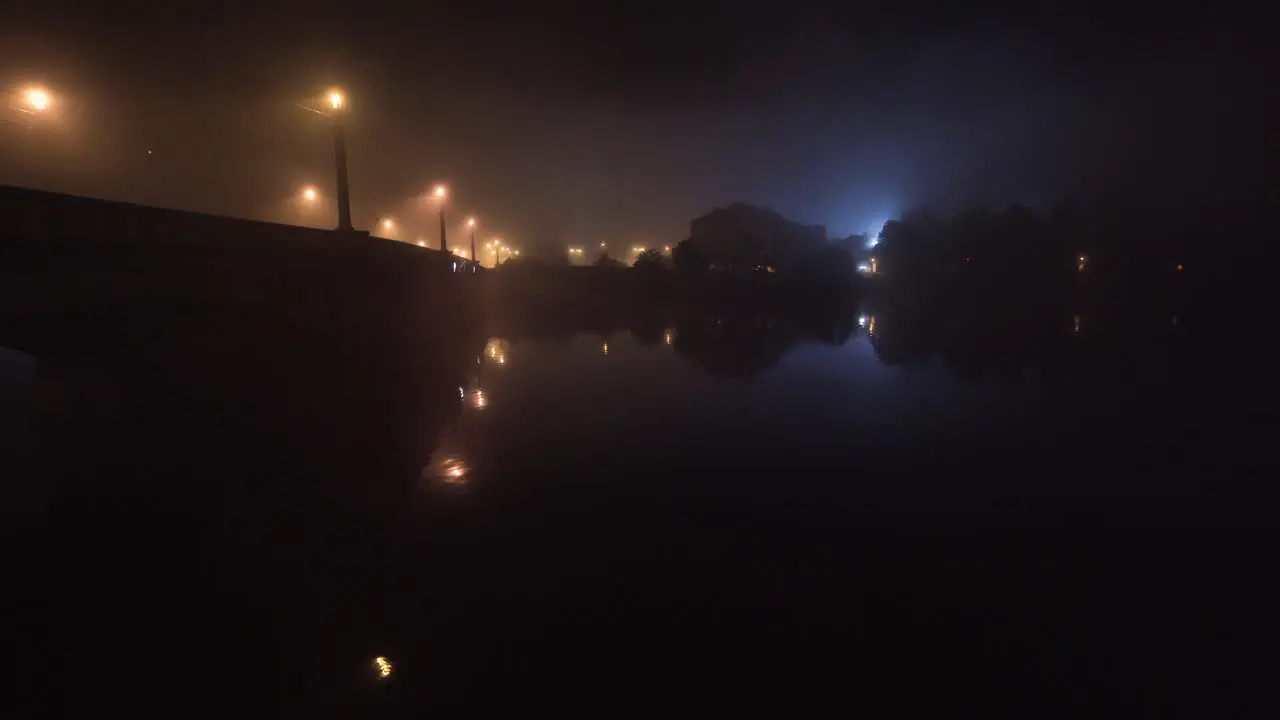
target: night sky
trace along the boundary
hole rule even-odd
[[[5,1],[0,29],[0,88],[39,82],[58,93],[58,115],[33,128],[0,123],[0,182],[190,209],[330,227],[333,213],[307,216],[292,200],[307,182],[332,195],[332,151],[324,119],[300,108],[335,83],[348,91],[353,214],[358,227],[392,215],[408,239],[421,233],[435,244],[434,218],[416,199],[438,180],[451,183],[454,220],[475,212],[486,230],[533,251],[556,252],[571,243],[670,244],[686,236],[689,218],[737,199],[764,204],[800,221],[825,224],[832,236],[865,231],[910,207],[927,204],[946,210],[974,203],[1044,205],[1065,196],[1119,201],[1173,224],[1265,200],[1264,167],[1274,159],[1264,112],[1274,85],[1264,76],[1265,23],[1218,6],[1156,16],[1091,9],[1085,4],[939,7],[908,3],[622,3],[244,3],[68,2]]]

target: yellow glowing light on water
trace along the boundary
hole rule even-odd
[[[447,484],[459,485],[467,483],[467,478],[468,468],[463,460],[456,458],[448,458],[442,461],[440,467],[440,477]]]
[[[385,678],[389,677],[391,675],[393,668],[392,663],[386,658],[382,656],[379,656],[373,659],[373,664],[380,677]]]
[[[46,91],[39,88],[33,88],[26,91],[25,96],[27,103],[34,109],[38,111],[44,111],[51,105],[51,95]]]

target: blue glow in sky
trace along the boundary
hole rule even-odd
[[[879,236],[884,226],[890,218],[889,214],[876,215],[868,225],[866,230],[867,242],[867,248],[875,248],[879,243]]]

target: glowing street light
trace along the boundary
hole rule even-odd
[[[394,223],[392,219],[388,218],[382,221],[382,226],[384,230],[390,230],[394,228]]]
[[[477,225],[477,221],[474,216],[469,218],[468,217],[467,226],[470,232],[470,258],[478,261],[478,256],[476,252],[475,237],[475,229]],[[463,257],[466,257],[465,252]]]
[[[333,111],[330,115],[333,120],[334,145],[337,182],[338,230],[353,231],[350,213],[350,202],[345,137],[345,129],[343,121],[345,97],[341,90],[334,88],[327,93],[327,99]]]
[[[28,88],[24,94],[26,102],[30,107],[36,111],[46,111],[52,104],[52,98],[49,92],[41,88]]]
[[[447,186],[443,184],[436,184],[431,191],[431,198],[439,203],[440,250],[447,253],[448,252],[444,210],[445,204],[448,194]]]
[[[302,188],[300,195],[303,201],[307,203],[315,203],[319,197],[318,191],[312,186],[306,186]]]

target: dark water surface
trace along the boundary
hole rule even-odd
[[[976,317],[947,322],[865,311],[802,329],[788,318],[693,315],[631,328],[547,334],[510,326],[497,336],[404,353],[341,348],[233,319],[166,320],[88,349],[0,353],[0,397],[8,567],[5,621],[14,717],[143,705],[193,715],[233,712],[370,716],[442,708],[579,709],[610,714],[635,707],[749,709],[769,700],[802,714],[1018,701],[1032,708],[1184,709],[1193,698],[1231,707],[1244,697],[1207,690],[1216,669],[1243,691],[1261,670],[1224,666],[1208,648],[1230,647],[1233,658],[1264,640],[1268,507],[1259,491],[1273,477],[1274,395],[1263,356],[1225,353],[1211,319],[1151,313],[1121,320],[1067,314],[1028,326]],[[390,678],[378,678],[377,656],[391,661]]]

